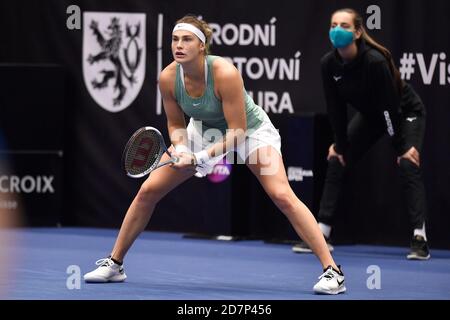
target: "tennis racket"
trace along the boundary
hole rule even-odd
[[[168,164],[177,162],[178,158],[172,156],[169,152],[166,146],[162,135],[159,130],[153,127],[142,127],[133,134],[125,146],[122,157],[122,162],[127,175],[133,178],[139,178],[144,176],[159,168]],[[160,163],[160,160],[165,152],[169,155],[170,159]]]

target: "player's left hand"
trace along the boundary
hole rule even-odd
[[[400,164],[400,160],[403,159],[409,160],[410,161],[416,165],[418,167],[420,167],[420,155],[416,148],[414,147],[412,147],[400,157],[397,158],[397,164]]]
[[[173,156],[178,158],[178,160],[176,163],[172,163],[170,166],[175,169],[192,170],[196,171],[195,170],[196,167],[195,162],[195,158],[193,154],[191,153],[184,152],[176,153],[178,152],[173,152],[172,154]]]

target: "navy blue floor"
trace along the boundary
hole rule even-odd
[[[339,299],[364,300],[404,299],[409,300],[450,299],[450,251],[431,250],[432,259],[428,261],[410,261],[406,259],[407,248],[366,246],[337,246],[333,255],[336,261],[342,265],[346,278],[347,293],[336,296],[313,295],[312,288],[321,272],[319,262],[312,254],[292,254],[290,245],[270,244],[259,241],[247,241],[229,242],[183,238],[181,234],[150,232],[144,232],[135,243],[125,260],[125,268],[128,278],[125,283],[105,284],[86,284],[79,281],[79,275],[92,270],[96,260],[109,254],[118,230],[65,228],[39,229],[2,230],[1,235],[10,237],[9,245],[3,240],[3,253],[9,257],[3,261],[0,273],[0,295],[7,299],[75,299],[198,300],[303,300],[318,299],[335,300]],[[368,289],[367,281],[372,274],[371,266],[378,266],[380,271],[380,289]]]

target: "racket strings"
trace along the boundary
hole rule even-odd
[[[150,131],[144,131],[137,135],[134,140],[131,144],[125,163],[125,167],[128,173],[133,175],[137,175],[142,173],[150,169],[150,170],[157,165],[159,161],[159,157],[161,150],[160,139],[157,133],[153,131],[149,130]]]

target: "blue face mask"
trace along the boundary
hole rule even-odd
[[[353,42],[353,32],[347,30],[339,26],[330,29],[329,33],[329,37],[332,43],[335,48],[343,48],[349,45]]]

